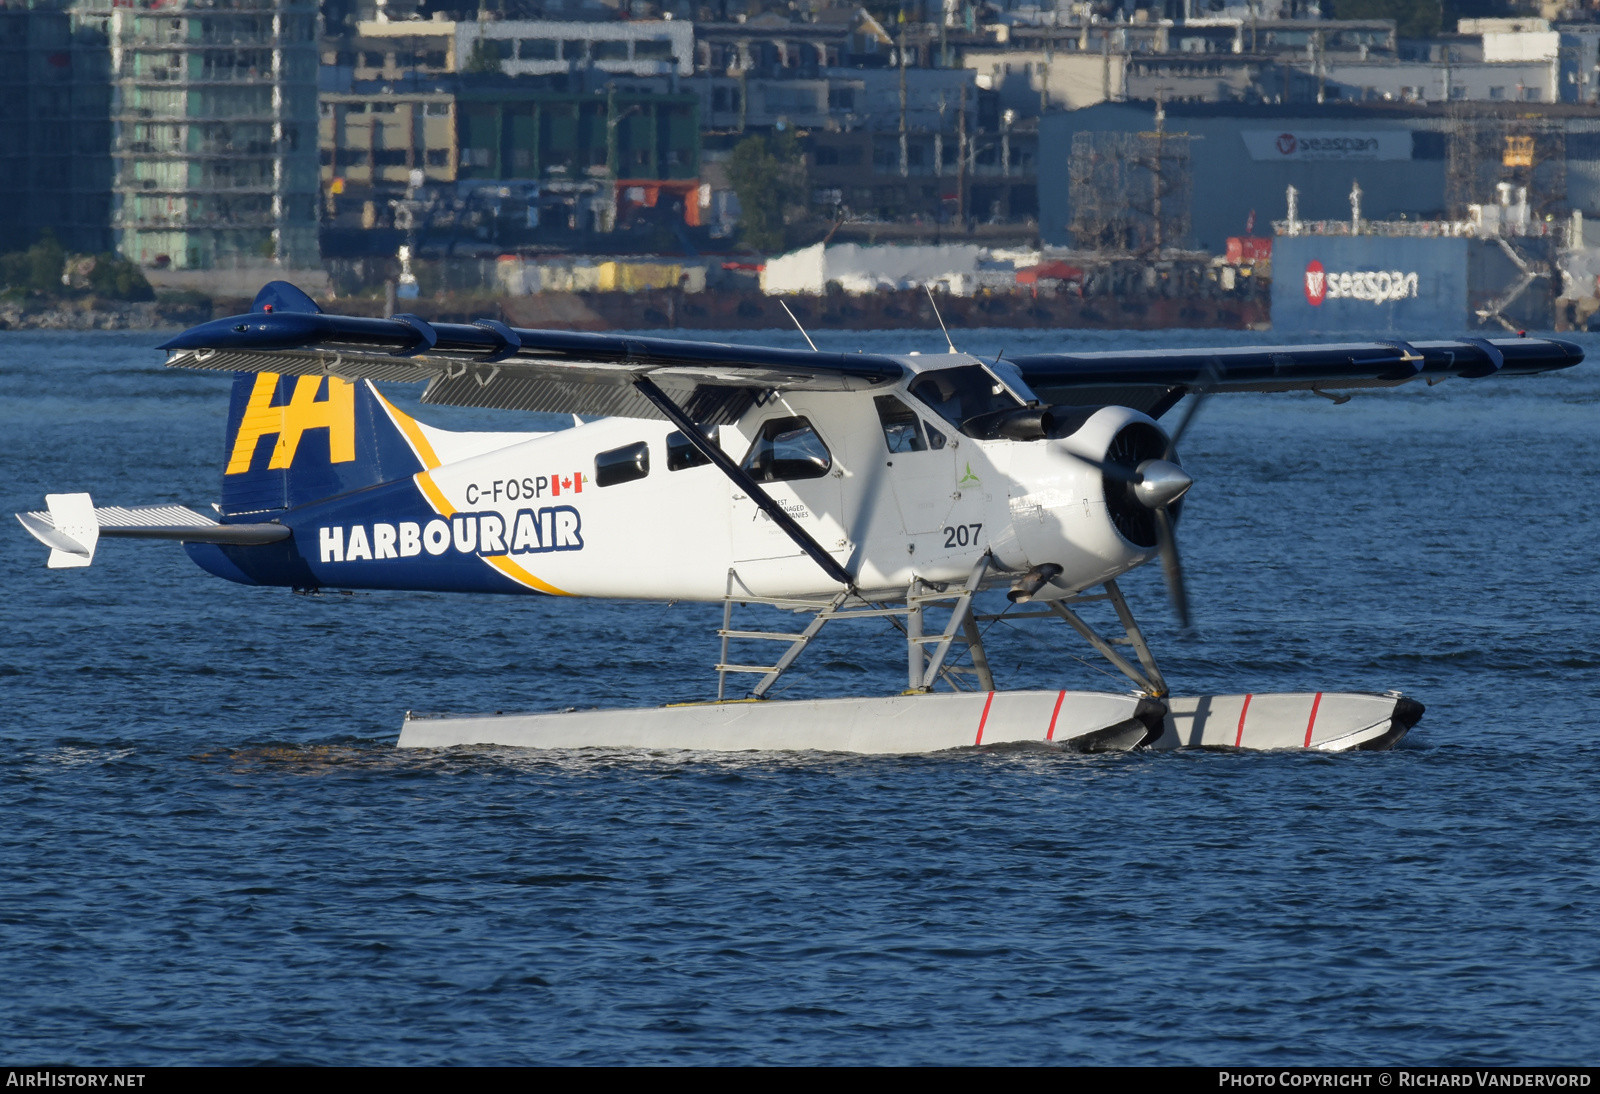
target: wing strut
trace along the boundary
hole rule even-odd
[[[634,387],[675,425],[690,444],[723,472],[732,482],[746,493],[829,577],[850,589],[855,588],[852,576],[801,527],[747,473],[728,457],[721,447],[709,439],[699,427],[673,400],[647,377],[642,376],[634,379]]]

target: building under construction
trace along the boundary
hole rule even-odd
[[[102,44],[108,70],[76,76],[108,87],[111,224],[118,250],[128,259],[156,268],[207,269],[273,264],[292,269],[317,266],[317,7],[313,0],[80,0],[71,10],[75,35]]]
[[[1570,199],[1568,181],[1568,124],[1565,118],[1533,115],[1524,112],[1472,113],[1457,109],[1451,118],[1447,134],[1446,203],[1449,217],[1456,219],[1468,218],[1472,206],[1494,201],[1502,186],[1523,194],[1533,218],[1565,218],[1575,206]],[[1600,138],[1600,134],[1586,134],[1576,142],[1581,147]]]
[[[1082,131],[1074,134],[1069,165],[1073,240],[1078,249],[1122,254],[1151,255],[1187,245],[1191,232],[1192,180],[1188,135],[1170,135],[1161,130],[1152,132]]]

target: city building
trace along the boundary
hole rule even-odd
[[[1036,212],[1036,119],[1000,108],[998,97],[981,91],[972,72],[953,63],[952,39],[922,25],[899,24],[893,34],[863,8],[838,8],[820,12],[814,22],[798,22],[767,14],[741,22],[696,24],[696,73],[685,86],[699,94],[709,159],[715,167],[738,141],[751,134],[790,130],[804,137],[812,213],[821,218],[862,223],[909,221],[933,225],[1028,220]]]
[[[1430,102],[1594,102],[1600,94],[1600,25],[1554,26],[1542,19],[1462,19],[1456,32],[1427,39],[1400,39],[1393,20],[1262,19],[1237,14],[1173,20],[1138,20],[1127,23],[1084,21],[997,28],[989,43],[965,45],[961,63],[977,72],[980,86],[999,92],[1005,108],[1027,113],[1053,108],[1078,109],[1104,101],[1235,102],[1285,103],[1343,101]]]
[[[599,22],[526,21],[522,20],[462,22],[455,24],[455,53],[462,71],[470,68],[475,57],[479,65],[498,64],[500,72],[508,76],[585,76],[590,87],[620,77],[661,77],[688,76],[693,72],[694,28],[689,22],[666,20]]]
[[[456,96],[448,92],[393,91],[384,93],[327,92],[321,96],[318,136],[322,182],[330,197],[388,186],[400,191],[414,184],[414,176],[425,182],[447,183],[456,180],[459,161],[455,114]]]
[[[398,89],[419,83],[432,84],[441,76],[465,73],[541,78],[546,85],[561,90],[593,90],[620,78],[662,78],[665,89],[673,78],[693,72],[694,24],[669,20],[590,22],[478,19],[467,21],[436,19],[360,20],[353,34],[328,41],[323,47],[321,84],[325,90],[346,90],[353,84],[383,82]]]
[[[961,53],[962,65],[976,72],[980,87],[999,93],[1003,107],[1028,116],[1049,109],[1078,109],[1107,101],[1147,100],[1225,102],[1283,102],[1316,97],[1315,62],[1329,56],[1357,61],[1394,55],[1396,43],[1393,20],[1271,20],[1220,15],[1181,22],[1141,20],[1125,23],[1084,21],[1043,26],[998,28],[990,43],[966,46]]]
[[[110,69],[98,78],[110,83],[111,225],[119,252],[133,261],[158,268],[205,269],[273,263],[290,269],[317,266],[316,7],[310,0],[232,0],[226,8],[191,0],[133,0],[82,0],[73,9],[74,23],[86,34],[103,36],[109,51]]]
[[[1161,133],[1166,144],[1183,151],[1184,193],[1166,184],[1164,217],[1186,217],[1183,237],[1162,239],[1162,245],[1223,253],[1229,236],[1242,236],[1285,218],[1288,187],[1297,190],[1296,219],[1307,222],[1395,221],[1468,221],[1471,206],[1496,203],[1499,183],[1513,174],[1531,193],[1528,216],[1541,222],[1564,223],[1574,209],[1592,218],[1600,209],[1600,115],[1578,105],[1350,103],[1267,105],[1184,103],[1167,105],[1158,118],[1156,103],[1104,103],[1081,111],[1048,114],[1040,121],[1040,236],[1046,244],[1064,247],[1091,245],[1077,238],[1085,200],[1104,206],[1122,199],[1118,194],[1074,192],[1074,153],[1103,141]],[[1352,191],[1359,189],[1358,208],[1352,210]]]
[[[0,9],[0,251],[21,250],[36,242],[42,229],[50,231],[67,251],[97,253],[111,249],[111,89],[109,81],[110,50],[104,27],[94,18],[84,18],[65,7],[41,5]]]
[[[590,94],[550,92],[509,83],[466,86],[458,93],[457,129],[462,179],[608,179],[622,188],[641,180],[698,184],[699,152],[698,99],[694,96],[614,91]]]

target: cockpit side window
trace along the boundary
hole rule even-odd
[[[919,417],[899,399],[891,395],[875,396],[875,404],[881,423],[888,451],[895,453],[927,450],[928,444],[922,432]]]
[[[991,415],[998,416],[1022,405],[999,380],[980,365],[930,371],[918,377],[909,388],[911,394],[927,405],[942,418],[968,435],[981,438],[988,436],[981,419]]]
[[[805,417],[786,417],[765,421],[741,465],[757,482],[787,481],[823,477],[831,469],[831,455],[821,438]]]
[[[918,415],[900,399],[892,395],[875,396],[875,404],[883,430],[888,452],[893,453],[943,449],[948,441],[943,433],[922,421]]]

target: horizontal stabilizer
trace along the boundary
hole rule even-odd
[[[16,515],[28,532],[55,552],[63,553],[89,559],[91,553],[88,548],[64,533],[56,530],[47,513],[28,512]]]
[[[48,511],[17,515],[29,532],[52,549],[48,562],[48,568],[78,568],[90,566],[100,533],[91,496],[86,493],[45,495]]]
[[[94,507],[88,494],[47,495],[48,510],[15,514],[26,530],[51,549],[49,568],[65,568],[89,566],[99,537],[162,539],[196,543],[251,545],[273,543],[289,537],[292,531],[282,524],[226,524],[188,507],[173,505],[130,507]]]

